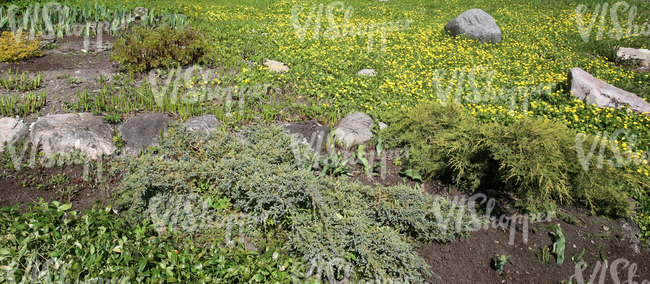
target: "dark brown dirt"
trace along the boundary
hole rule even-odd
[[[101,85],[96,79],[101,75],[107,78],[110,82],[115,74],[118,74],[118,68],[109,60],[110,50],[104,51],[95,50],[97,45],[96,38],[89,39],[91,49],[89,53],[82,52],[84,37],[67,36],[62,39],[57,39],[55,49],[49,50],[43,50],[44,56],[16,63],[0,63],[0,76],[5,76],[9,70],[15,75],[16,71],[20,74],[28,70],[31,78],[35,77],[40,71],[43,77],[43,86],[31,93],[40,93],[44,92],[47,96],[47,102],[40,112],[42,116],[52,113],[60,113],[62,101],[75,101],[77,92],[88,90],[88,92],[99,92]],[[102,39],[104,46],[111,46],[117,38],[104,33]],[[25,95],[20,91],[8,91],[0,86],[0,96],[13,95]],[[29,124],[37,119],[38,114],[33,114],[26,118],[23,118],[25,123]]]
[[[650,252],[646,244],[634,240],[634,234],[639,231],[627,229],[636,227],[632,221],[624,218],[613,220],[593,216],[584,209],[567,206],[558,209],[579,219],[579,224],[571,224],[555,218],[550,222],[530,223],[527,231],[528,238],[525,244],[522,225],[517,225],[513,245],[509,244],[511,226],[504,228],[490,225],[472,233],[469,238],[463,238],[449,244],[423,244],[417,252],[426,260],[435,276],[428,278],[432,283],[568,283],[569,278],[576,274],[576,263],[581,261],[573,261],[572,257],[577,257],[584,250],[582,257],[588,266],[581,274],[584,282],[577,282],[574,276],[573,283],[627,283],[629,267],[622,263],[614,270],[621,282],[615,282],[612,277],[612,263],[619,258],[636,264],[636,272],[633,280],[641,284],[645,278],[650,281]],[[546,264],[542,263],[542,251],[549,248],[551,252],[555,236],[554,224],[559,224],[564,234],[566,245],[563,265],[556,265],[556,255],[551,253]],[[511,201],[501,197],[495,197],[499,214],[489,214],[494,217],[520,215],[524,214],[506,204]],[[596,273],[595,282],[590,280],[595,268],[606,259],[610,265],[606,272],[604,282],[600,282],[600,272]],[[497,273],[494,266],[497,255],[509,255],[509,260],[504,266],[502,274]],[[462,195],[455,190],[449,195],[445,186],[437,188],[432,186],[426,191],[452,197]],[[635,252],[633,247],[636,242],[639,251]]]
[[[62,167],[55,166],[48,168],[38,165],[33,168],[27,167],[15,172],[12,167],[0,166],[0,207],[11,206],[15,204],[27,204],[38,202],[41,198],[47,202],[56,201],[63,203],[72,203],[72,210],[83,212],[86,209],[91,209],[97,200],[102,204],[107,206],[110,190],[115,184],[112,179],[108,190],[100,189],[92,179],[93,173],[88,174],[91,178],[87,181],[84,180],[84,166],[74,165]]]

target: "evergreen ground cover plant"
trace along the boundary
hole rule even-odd
[[[227,199],[233,205],[212,219],[197,213],[180,213],[173,223],[169,217],[156,218],[160,228],[198,228],[197,224],[215,224],[200,229],[212,235],[232,235],[258,236],[280,229],[287,235],[286,247],[289,255],[304,262],[307,268],[300,275],[304,277],[322,276],[324,280],[349,280],[359,284],[375,279],[393,279],[400,282],[421,283],[421,273],[426,273],[426,263],[413,251],[414,241],[431,242],[449,242],[478,221],[466,216],[461,220],[450,220],[449,227],[459,227],[458,231],[443,229],[435,217],[453,215],[464,208],[453,207],[447,199],[435,207],[435,197],[409,186],[381,187],[370,187],[348,181],[345,177],[321,176],[304,168],[308,147],[286,133],[280,126],[254,126],[244,132],[244,142],[229,134],[213,132],[209,135],[190,133],[180,126],[169,129],[159,147],[156,155],[147,154],[138,158],[117,163],[115,169],[124,171],[124,178],[114,201],[116,208],[125,209],[120,213],[131,222],[151,217],[151,212],[165,212],[153,208],[168,207],[181,207],[189,203],[161,205],[162,201],[171,199],[157,196],[201,193],[202,197],[184,212],[199,212],[202,198]],[[232,223],[233,218],[239,218],[240,222]]]
[[[585,202],[587,208],[604,215],[623,216],[630,213],[630,204],[628,200],[635,190],[646,192],[648,185],[647,179],[624,168],[618,169],[606,164],[602,169],[596,168],[584,172],[575,149],[575,132],[556,122],[531,118],[524,119],[508,125],[491,122],[481,123],[461,105],[450,104],[445,107],[435,103],[423,103],[412,111],[398,110],[386,114],[386,122],[391,126],[382,133],[388,146],[395,147],[413,146],[409,161],[412,167],[426,179],[449,179],[463,189],[473,191],[482,187],[511,192],[519,198],[518,205],[532,212],[545,211],[556,202]],[[593,164],[598,163],[595,155],[589,162]]]

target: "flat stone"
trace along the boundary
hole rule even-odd
[[[204,115],[192,118],[183,123],[187,130],[192,131],[200,131],[208,133],[212,131],[217,131],[222,122],[217,119],[215,115]]]
[[[99,116],[94,116],[90,113],[82,113],[80,114],[62,114],[40,117],[31,127],[30,139],[33,145],[41,145],[43,153],[48,156],[59,153],[63,154],[79,150],[86,153],[87,157],[92,159],[96,159],[102,154],[110,155],[117,149],[112,140],[112,131],[109,125],[103,123],[103,117]]]
[[[475,39],[485,43],[499,43],[501,40],[501,30],[492,16],[480,9],[471,9],[464,12],[449,22],[445,26],[445,30],[451,33],[452,37],[462,34],[471,39]]]
[[[293,122],[289,123],[281,124],[285,129],[286,133],[297,135],[302,142],[307,145],[318,154],[320,154],[320,151],[326,143],[327,138],[329,133],[329,127],[322,125],[313,119],[309,121]]]
[[[152,113],[150,114],[144,114],[129,118],[118,129],[120,134],[126,142],[124,149],[124,153],[133,155],[137,155],[143,148],[147,148],[158,145],[158,140],[160,136],[160,130],[165,131],[168,125],[173,119],[166,115],[159,113]]]
[[[138,19],[142,16],[148,14],[149,10],[147,8],[141,7],[136,7],[134,10],[133,15],[134,19]]]
[[[378,125],[381,131],[382,130],[383,130],[387,128],[389,126],[384,123],[380,121],[379,120]]]
[[[289,67],[282,63],[277,61],[267,59],[264,64],[269,68],[269,70],[280,73],[287,72],[289,71]]]
[[[605,107],[618,109],[626,105],[633,111],[639,113],[646,113],[650,112],[650,104],[633,93],[620,89],[608,83],[596,78],[582,69],[576,67],[570,70],[568,76],[568,84],[573,96],[581,100],[587,99],[587,103],[596,105],[601,108]]]
[[[360,70],[357,74],[359,75],[370,76],[375,76],[376,72],[375,73],[374,69],[364,69]]]
[[[628,48],[620,47],[617,52],[617,59],[622,60],[639,60],[642,66],[650,66],[650,50],[646,49],[640,49]]]
[[[17,119],[9,117],[0,118],[0,152],[4,152],[4,142],[11,144],[27,136],[29,132],[28,127],[21,121]]]
[[[369,141],[373,136],[371,129],[374,124],[373,119],[369,116],[360,112],[350,114],[342,120],[336,128],[335,138],[340,142],[347,146],[360,145]]]

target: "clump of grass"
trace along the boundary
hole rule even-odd
[[[30,114],[38,112],[46,103],[46,95],[44,92],[40,94],[32,93],[25,94],[21,99],[21,95],[14,95],[0,96],[0,113],[5,116],[13,117],[17,115],[24,117],[29,116]]]
[[[42,74],[39,72],[35,78],[31,79],[30,80],[29,71],[23,72],[19,75],[17,69],[14,75],[12,75],[11,67],[9,68],[6,76],[0,77],[0,86],[2,86],[7,90],[11,91],[16,90],[23,92],[32,91],[37,89],[41,87],[42,83]]]

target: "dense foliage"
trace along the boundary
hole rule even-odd
[[[199,63],[204,56],[210,52],[211,46],[206,36],[192,28],[182,28],[178,29],[168,26],[157,28],[153,28],[140,26],[136,26],[125,33],[114,45],[114,51],[110,59],[119,62],[126,71],[135,73],[146,72],[156,68],[168,68],[180,65],[188,65]]]
[[[426,264],[413,250],[412,240],[448,242],[478,221],[470,218],[449,220],[448,228],[458,227],[456,231],[441,227],[438,216],[451,216],[463,209],[454,208],[449,200],[436,198],[417,189],[405,186],[373,188],[350,182],[343,178],[322,178],[305,168],[304,163],[307,147],[285,133],[282,127],[255,126],[244,132],[244,138],[215,132],[210,134],[186,132],[182,127],[170,128],[156,155],[146,155],[119,165],[126,169],[115,203],[116,207],[126,209],[121,213],[132,219],[149,218],[153,209],[162,206],[156,196],[167,194],[188,194],[201,193],[213,200],[225,199],[233,205],[213,219],[202,217],[204,221],[184,217],[180,213],[174,226],[179,228],[206,229],[202,224],[219,228],[234,215],[243,218],[245,225],[239,225],[240,234],[251,236],[279,228],[285,230],[288,237],[287,247],[292,254],[310,264],[308,275],[318,272],[324,279],[354,279],[362,282],[371,279],[391,279],[402,282],[421,282],[420,273],[425,272]],[[194,202],[197,206],[184,212],[201,212],[201,202]],[[202,216],[201,214],[185,213],[185,215]],[[171,206],[182,207],[182,202]]]
[[[450,176],[452,181],[467,190],[475,190],[481,187],[513,192],[519,199],[519,204],[531,211],[543,210],[554,201],[585,201],[588,207],[603,214],[620,216],[629,212],[630,206],[628,193],[635,188],[645,191],[649,184],[645,178],[624,168],[618,170],[605,162],[602,168],[597,167],[598,161],[597,152],[589,161],[592,166],[587,172],[582,168],[580,159],[576,152],[576,133],[553,121],[530,118],[521,120],[509,125],[494,123],[480,123],[461,105],[449,105],[445,107],[435,103],[425,103],[410,111],[394,111],[385,117],[390,126],[384,133],[388,145],[395,146],[411,145],[415,147],[411,155],[411,165],[425,177],[445,179]],[[593,137],[582,144],[592,146]]]
[[[62,205],[56,202],[48,204],[42,201],[29,208],[29,213],[22,213],[17,206],[3,208],[0,214],[0,283],[79,283],[129,283],[240,283],[252,281],[270,283],[291,283],[292,276],[300,272],[300,264],[288,257],[278,246],[271,243],[257,251],[246,250],[242,243],[237,242],[230,246],[218,246],[219,242],[203,244],[174,236],[159,236],[147,220],[138,224],[130,223],[119,217],[111,207],[103,208],[96,206],[82,215],[70,210],[70,205]]]
[[[14,33],[5,31],[0,34],[0,62],[14,62],[42,55],[42,53],[38,50],[40,42],[37,38],[30,40],[27,33]]]

